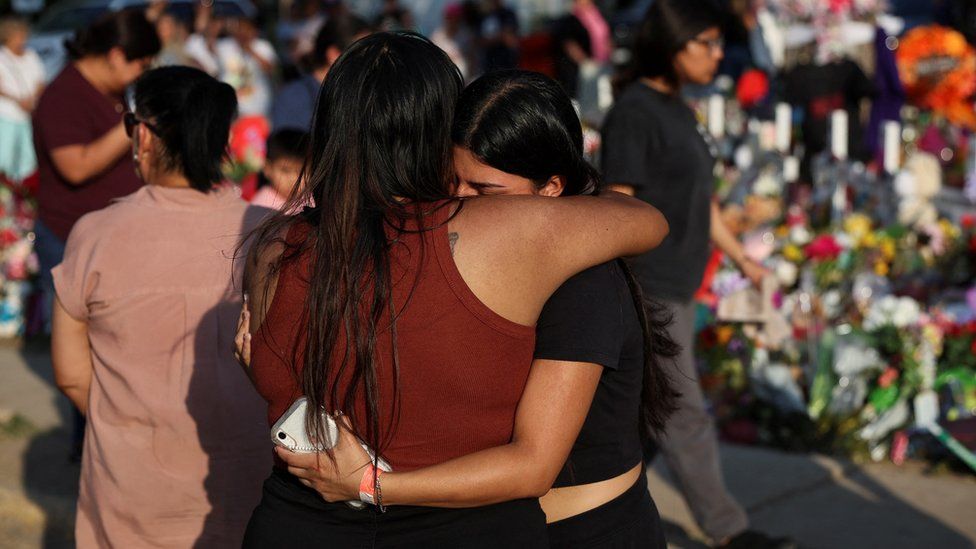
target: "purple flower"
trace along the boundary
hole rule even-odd
[[[745,348],[745,344],[738,338],[734,338],[729,341],[728,347],[729,351],[734,354],[741,352]]]

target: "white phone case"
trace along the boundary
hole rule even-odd
[[[326,439],[317,444],[309,438],[305,425],[305,418],[308,402],[306,397],[300,397],[282,415],[272,427],[271,436],[273,443],[296,453],[309,453],[320,452],[334,447],[338,441],[338,429],[333,418],[323,411],[322,415],[325,423]],[[377,468],[387,472],[392,470],[388,463],[380,457],[377,461]],[[365,507],[365,503],[357,500],[345,502],[352,508],[361,509]],[[360,444],[372,460],[376,457],[373,452],[365,443]]]
[[[338,440],[338,431],[334,419],[323,411],[322,415],[325,425],[326,439],[318,444],[313,443],[306,431],[305,420],[308,402],[306,397],[301,397],[292,404],[281,416],[271,429],[271,435],[273,443],[296,453],[311,453],[323,451],[334,447]]]

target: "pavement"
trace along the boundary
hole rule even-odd
[[[789,454],[767,449],[722,444],[722,463],[728,488],[749,513],[752,528],[774,535],[794,537],[803,548],[976,548],[976,475],[945,472],[929,473],[923,464],[911,463],[898,467],[888,463],[860,465],[823,455]],[[53,386],[49,355],[44,349],[0,348],[0,425],[13,413],[18,417],[16,429],[0,429],[0,548],[72,548],[74,504],[77,493],[78,466],[69,462],[69,408]],[[660,459],[648,474],[650,489],[665,524],[669,545],[680,549],[709,547]]]

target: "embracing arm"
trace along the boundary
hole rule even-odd
[[[415,471],[384,473],[381,477],[382,504],[387,505],[415,505],[441,507],[476,507],[515,499],[540,497],[548,491],[563,466],[586,417],[603,369],[597,364],[535,359],[517,411],[513,439],[509,444],[488,449]],[[277,449],[279,456],[289,464],[289,471],[317,490],[328,501],[358,499],[359,484],[367,459],[354,438],[345,431],[335,454],[337,471],[330,460],[310,454],[296,454]]]
[[[111,166],[130,150],[131,143],[125,132],[124,125],[120,123],[105,134],[91,143],[70,145],[53,149],[50,153],[51,159],[58,172],[72,185],[81,185],[93,177],[101,173]]]
[[[609,192],[596,196],[577,196],[555,199],[544,197],[516,196],[495,196],[467,200],[461,211],[449,224],[455,261],[464,280],[479,299],[502,317],[524,325],[533,325],[546,300],[565,280],[589,267],[620,257],[640,254],[658,245],[668,233],[667,222],[658,210],[646,202],[617,193]]]
[[[563,466],[587,414],[603,368],[597,364],[536,360],[533,364],[525,391],[519,405],[512,443],[464,456],[447,462],[408,473],[391,473],[381,477],[384,505],[420,505],[442,507],[472,507],[523,498],[539,498],[549,490]]]
[[[87,323],[78,320],[69,315],[59,299],[56,299],[52,319],[52,332],[51,351],[56,385],[66,395],[82,414],[87,414],[90,387],[93,369]]]

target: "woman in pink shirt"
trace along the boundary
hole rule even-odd
[[[136,171],[147,185],[102,210],[84,215],[70,233],[63,262],[53,270],[56,295],[52,340],[52,355],[57,385],[88,418],[83,456],[75,537],[78,547],[239,547],[247,521],[260,496],[261,483],[271,463],[264,404],[234,360],[232,349],[240,292],[240,270],[233,260],[238,239],[255,227],[267,210],[247,206],[232,188],[216,185],[237,101],[233,89],[198,70],[186,67],[167,67],[146,72],[134,85],[134,105],[124,118]]]

